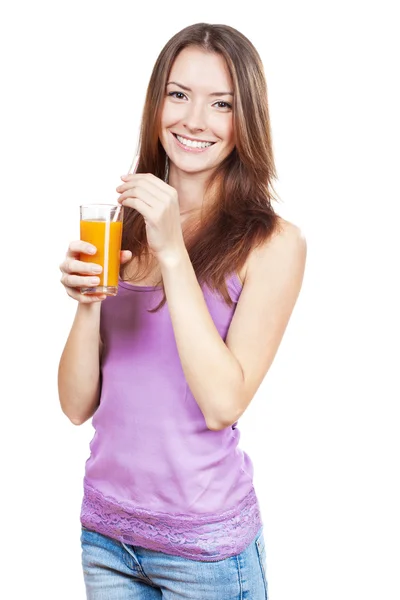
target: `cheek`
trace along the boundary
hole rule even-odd
[[[231,114],[224,119],[219,119],[218,123],[215,123],[215,131],[227,144],[234,144],[234,138],[233,119]]]
[[[162,111],[161,118],[161,124],[162,128],[168,127],[172,125],[178,121],[182,118],[182,108],[179,106],[166,103]]]

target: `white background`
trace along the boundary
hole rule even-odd
[[[242,446],[253,458],[256,485],[265,524],[270,600],[399,600],[399,399],[399,236],[397,223],[399,148],[398,28],[394,16],[394,2],[291,0],[229,2],[135,2],[134,1],[4,1],[0,12],[1,100],[0,116],[2,229],[1,241],[2,495],[2,598],[85,599],[80,562],[79,517],[84,466],[93,432],[90,422],[75,428],[60,411],[56,386],[58,362],[75,312],[75,302],[63,293],[58,268],[70,240],[79,238],[78,209],[80,202],[115,201],[119,176],[127,171],[135,150],[144,95],[154,61],[168,38],[187,25],[201,21],[230,24],[246,34],[258,49],[266,70],[278,181],[276,187],[283,201],[277,211],[303,229],[308,241],[307,267],[302,291],[274,364],[241,422]]]

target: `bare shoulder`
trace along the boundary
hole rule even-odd
[[[260,274],[278,275],[284,269],[287,275],[298,276],[302,279],[305,267],[307,251],[307,244],[305,235],[302,229],[297,225],[279,217],[278,227],[271,237],[264,243],[254,249],[249,256],[242,274],[244,284],[255,277],[258,279]]]
[[[299,227],[292,223],[280,219],[278,228],[268,240],[253,250],[249,256],[243,286],[226,339],[227,346],[241,365],[245,384],[241,413],[244,411],[268,370],[278,349],[301,290],[306,260],[306,243],[304,234]]]

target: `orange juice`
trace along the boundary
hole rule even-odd
[[[87,220],[80,220],[80,234],[81,240],[92,244],[97,248],[97,252],[93,255],[81,254],[80,261],[99,264],[104,268],[100,276],[100,282],[98,286],[90,292],[86,289],[86,293],[103,293],[111,295],[115,295],[117,292],[120,261],[120,255],[122,232],[122,221]]]

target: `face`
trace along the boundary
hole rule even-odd
[[[195,47],[189,47],[180,52],[173,64],[167,83],[161,119],[161,129],[160,140],[170,160],[170,169],[192,174],[210,171],[214,169],[230,154],[234,147],[233,114],[232,116],[233,88],[232,81],[224,58],[219,54],[207,52]]]

